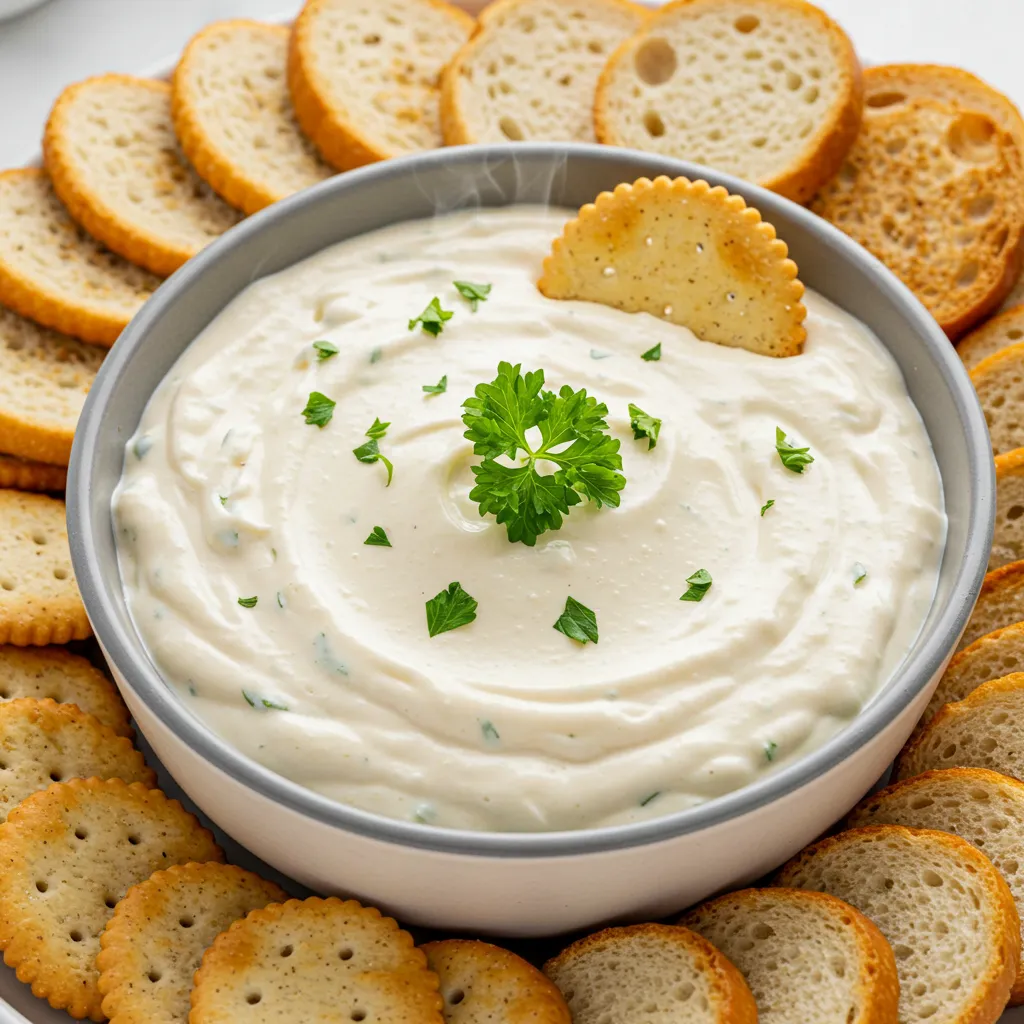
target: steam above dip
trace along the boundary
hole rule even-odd
[[[520,206],[403,224],[338,245],[245,290],[188,348],[151,400],[130,444],[114,505],[121,570],[131,614],[157,666],[198,716],[229,743],[270,769],[345,804],[391,817],[448,827],[504,831],[580,829],[660,816],[727,793],[816,748],[851,720],[887,680],[914,641],[932,601],[945,532],[940,479],[927,436],[892,358],[864,325],[810,293],[805,354],[778,360],[702,342],[678,325],[593,304],[547,300],[535,288],[541,260],[568,216],[564,211]],[[469,498],[477,456],[463,435],[462,404],[504,361],[545,371],[548,389],[582,388],[608,406],[609,433],[620,439],[624,485],[618,509],[582,503],[532,547],[516,542]],[[439,635],[429,635],[424,605],[455,580],[478,602],[475,621]],[[570,596],[596,614],[600,642],[581,644],[553,628]],[[395,470],[354,456],[375,420],[391,423],[378,445]],[[799,474],[786,467],[775,448],[777,427],[815,459]],[[408,325],[435,297],[453,314],[438,335]],[[630,429],[630,402],[662,421],[655,448]],[[466,279],[493,286],[475,312],[452,282]],[[313,391],[336,403],[322,426],[302,415]],[[699,568],[714,580],[700,601],[679,601]],[[379,526],[392,546],[365,543]],[[641,358],[660,344],[660,360]]]

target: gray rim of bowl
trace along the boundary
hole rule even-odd
[[[134,691],[166,728],[215,767],[248,788],[297,813],[333,827],[392,844],[472,856],[508,858],[557,857],[599,853],[655,843],[711,827],[759,809],[830,771],[883,730],[919,693],[924,683],[935,675],[963,631],[986,570],[992,529],[990,509],[994,492],[994,472],[987,429],[978,401],[957,355],[925,308],[889,270],[857,243],[809,211],[790,202],[789,215],[807,229],[822,235],[844,259],[860,264],[878,288],[894,295],[922,335],[934,338],[934,353],[966,427],[975,475],[966,550],[948,601],[916,655],[900,664],[886,691],[877,694],[852,722],[821,747],[780,771],[707,803],[658,818],[623,825],[573,831],[525,833],[498,833],[445,829],[387,818],[337,803],[268,770],[229,746],[187,709],[153,666],[140,639],[122,628],[106,590],[92,537],[99,529],[111,529],[110,518],[96,523],[87,497],[91,482],[79,467],[90,463],[106,404],[116,388],[122,366],[144,338],[150,323],[175,301],[175,290],[163,285],[141,309],[104,362],[85,405],[74,442],[67,489],[68,531],[74,569],[97,639]],[[451,147],[367,166],[330,179],[246,219],[192,259],[169,280],[182,284],[208,271],[221,252],[240,245],[328,190],[343,190],[370,177],[402,176],[410,164],[461,163],[523,155],[565,157],[567,149],[582,156],[607,157],[609,148],[593,144],[513,143],[496,145]],[[709,168],[700,175],[742,196],[752,205],[780,203],[780,198],[755,185]],[[617,155],[636,156],[655,174],[694,176],[695,165],[671,158],[619,149]]]

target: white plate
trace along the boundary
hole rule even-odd
[[[18,981],[12,969],[0,964],[0,1024],[67,1024],[72,1019],[62,1011],[55,1010],[33,996],[29,988]],[[254,871],[277,882],[292,895],[302,897],[309,891],[269,867],[218,829],[213,828],[218,841],[225,851],[228,861]],[[147,762],[157,773],[159,787],[169,796],[180,800],[185,807],[198,815],[198,810],[188,799],[159,761],[140,733],[137,744],[145,755]],[[502,939],[502,943],[539,964],[563,945],[564,941],[528,943],[509,943]],[[169,78],[177,59],[173,56],[153,67],[143,70],[140,74],[157,78]],[[1024,1024],[1024,1007],[1005,1012],[998,1024]],[[454,0],[473,14],[484,6],[487,0]],[[41,156],[37,153],[27,164],[41,165]],[[651,6],[658,6],[663,0],[641,0]],[[417,934],[417,939],[426,938]],[[0,10],[4,1],[0,0]]]

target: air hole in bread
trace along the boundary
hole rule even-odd
[[[634,64],[638,77],[645,83],[652,86],[664,84],[674,75],[678,63],[675,51],[668,41],[660,37],[655,37],[646,40],[639,46],[634,56]]]
[[[818,99],[820,95],[820,92],[817,86],[811,86],[805,91],[804,98],[806,103],[811,104],[815,103]]]
[[[338,956],[343,961],[347,961],[353,958],[353,950],[347,947],[340,950]]]
[[[63,580],[67,579],[68,575],[67,570],[58,568],[54,570],[54,578],[58,580]]]
[[[758,49],[752,49],[744,52],[744,58],[748,60],[759,60],[763,58],[763,52]]]
[[[739,17],[734,24],[737,31],[743,34],[749,34],[759,27],[760,21],[758,17],[752,14],[747,14]]]
[[[104,899],[104,905],[109,909],[115,909],[117,901],[113,896],[107,895]]]
[[[962,265],[958,273],[956,281],[957,286],[965,288],[969,287],[974,284],[978,276],[979,270],[979,264],[972,260]]]
[[[660,137],[664,135],[666,130],[663,120],[657,112],[653,111],[648,111],[644,116],[643,120],[644,126],[648,133],[652,137]]]
[[[751,935],[758,940],[764,940],[772,937],[775,933],[773,929],[767,924],[763,922],[757,922],[751,929]]]
[[[1009,228],[1005,226],[997,233],[993,241],[993,248],[997,254],[1002,252],[1009,238]]]
[[[38,545],[45,545],[47,541],[46,535],[40,532],[34,533],[32,538],[34,543]]]
[[[974,112],[966,111],[960,113],[951,124],[947,133],[947,144],[950,151],[958,158],[967,162],[984,163],[990,162],[994,155],[994,141],[996,133],[996,126],[989,116]]]
[[[906,95],[897,91],[890,91],[869,95],[866,100],[866,105],[872,108],[884,108],[897,105],[906,101]]]
[[[365,45],[372,46],[378,45],[381,41],[381,36],[375,32],[364,37],[363,42]]]
[[[194,924],[194,919],[190,916],[182,916],[179,920],[179,926],[183,928],[191,928]]]
[[[156,970],[151,970],[147,975],[148,980],[152,983],[156,983],[160,980],[162,976],[160,972]]]
[[[465,999],[465,992],[461,989],[454,989],[447,997],[447,1002],[451,1005],[458,1005]]]
[[[291,956],[293,952],[293,946],[289,945],[285,945],[279,952],[279,955],[283,958],[287,958]]]
[[[13,581],[8,580],[0,581],[0,587],[5,591],[9,592],[15,590],[15,585]]]
[[[1019,862],[1016,860],[1005,860],[999,865],[1001,872],[1005,875],[1015,876],[1019,868]]]
[[[76,839],[80,840],[84,840],[87,838],[88,834],[87,830],[81,827],[76,828],[74,834]]]
[[[943,879],[936,871],[929,869],[925,869],[922,873],[922,879],[927,886],[934,887],[941,887],[944,883]]]
[[[892,947],[894,956],[898,960],[904,960],[908,958],[912,955],[912,948],[902,944],[897,944]]]
[[[602,54],[605,52],[603,43],[597,40],[593,40],[588,43],[587,48],[591,53],[598,54]]]
[[[967,206],[967,214],[970,218],[980,220],[985,219],[991,212],[995,204],[995,197],[991,195],[983,195],[972,198]]]
[[[43,893],[47,891],[49,887],[47,882],[43,880],[36,880],[35,886],[38,892]]]
[[[917,796],[909,803],[912,810],[921,810],[933,806],[934,802],[932,798],[923,796]]]
[[[261,1000],[261,993],[253,991],[246,994],[246,1002],[250,1005],[257,1005]]]
[[[803,85],[803,79],[801,75],[791,70],[786,72],[786,82],[787,88],[791,91],[796,91]]]
[[[1016,340],[1024,337],[1024,331],[1018,328],[1012,328],[1007,331],[1006,336],[1009,340]]]
[[[517,27],[525,34],[529,34],[533,32],[537,26],[534,18],[528,16],[520,19]]]
[[[74,929],[69,932],[69,936],[73,942],[77,943],[82,941],[83,937],[81,931],[77,929]]]
[[[524,137],[522,130],[516,121],[511,117],[506,115],[501,118],[499,122],[499,128],[506,138],[512,141],[521,141]]]
[[[357,1022],[365,1020],[366,1016],[366,1011],[360,1008],[355,1008],[350,1015],[350,1019]]]

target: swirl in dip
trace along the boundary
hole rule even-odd
[[[809,293],[805,354],[780,360],[702,342],[675,324],[594,304],[548,300],[535,287],[542,259],[569,213],[522,205],[407,223],[348,241],[249,287],[191,344],[152,398],[131,443],[114,503],[122,574],[133,619],[159,670],[212,730],[258,763],[338,801],[387,816],[458,828],[510,831],[580,829],[664,815],[737,789],[818,746],[851,720],[888,679],[916,637],[932,601],[945,532],[940,478],[924,428],[891,355],[861,323]],[[546,371],[546,388],[581,387],[607,405],[627,481],[618,509],[582,503],[532,547],[515,542],[469,498],[475,457],[460,415],[476,384],[494,379],[499,359]],[[429,637],[424,604],[454,580],[479,602],[475,622]],[[579,644],[552,628],[570,594],[597,615],[600,643]],[[394,476],[353,456],[375,418],[392,423],[379,448],[394,463]],[[812,452],[815,462],[799,475],[785,467],[775,449],[776,426]],[[406,326],[436,294],[454,314],[438,337]],[[656,448],[632,437],[629,402],[663,420]],[[313,390],[338,403],[324,428],[306,424],[302,412]],[[679,601],[688,577],[703,567],[715,581],[700,603]],[[451,284],[461,278],[494,286],[475,313]],[[374,526],[384,527],[392,548],[364,544]],[[311,345],[331,341],[339,353],[321,361]],[[640,358],[660,342],[660,361]],[[424,393],[444,375],[445,393]]]

